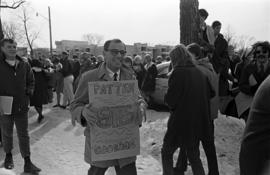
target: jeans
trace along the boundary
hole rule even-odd
[[[208,168],[209,172],[208,175],[219,175],[218,165],[217,160],[216,151],[214,141],[214,122],[211,122],[211,135],[206,139],[202,140],[202,145],[204,149],[206,156],[208,164]],[[183,172],[186,171],[187,167],[187,154],[185,149],[181,148],[176,165],[176,169]]]
[[[137,175],[136,167],[135,162],[130,164],[129,164],[121,168],[119,166],[115,166],[115,170],[117,175]],[[106,171],[109,168],[103,168],[92,166],[91,166],[88,171],[88,175],[104,175]]]
[[[17,134],[19,142],[19,146],[21,154],[23,158],[29,156],[30,156],[30,145],[29,140],[30,142],[28,131],[28,113],[23,113],[25,114],[7,115],[1,116],[0,119],[1,126],[2,132],[2,138],[3,146],[5,153],[11,153],[11,152],[13,148],[13,129],[15,123]]]
[[[164,139],[163,146],[161,151],[162,161],[163,171],[163,175],[174,175],[173,164],[173,156],[174,152],[178,149],[179,145],[177,141],[177,136],[167,131],[164,137]],[[199,144],[199,140],[191,146],[184,148],[183,147],[180,149],[185,149],[186,151],[187,157],[189,160],[191,164],[192,170],[194,175],[205,175],[205,174],[200,157]]]

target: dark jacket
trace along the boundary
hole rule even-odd
[[[0,57],[0,82],[2,83],[0,87],[0,96],[13,96],[12,114],[19,114],[24,113],[28,111],[29,100],[29,96],[33,94],[35,82],[33,73],[29,64],[21,59],[19,56],[15,56],[18,62],[14,67],[10,66],[5,60],[5,56],[1,54]]]
[[[168,132],[174,135],[177,135],[177,140],[180,146],[191,146],[199,140],[203,139],[207,139],[210,133],[210,100],[215,94],[214,90],[213,90],[207,77],[197,68],[193,64],[188,66],[176,67],[173,71],[169,78],[168,84],[168,88],[167,92],[165,96],[165,102],[168,106],[171,111],[171,114],[168,123]]]
[[[138,79],[138,86],[141,91],[142,89],[142,85],[146,72],[146,71],[143,65],[141,64],[139,64],[140,68],[140,70],[135,70],[134,68],[134,70],[136,77],[137,81]]]
[[[147,92],[151,92],[155,91],[155,85],[157,74],[157,68],[155,64],[152,64],[146,71],[146,73],[144,79],[142,83],[142,91]]]
[[[228,44],[226,40],[224,38],[222,34],[218,34],[218,35],[215,41],[214,45],[215,47],[211,61],[211,64],[212,62],[214,68],[217,73],[221,73],[221,71],[225,68],[229,68],[230,65],[228,51]]]
[[[48,73],[45,68],[45,66],[41,61],[37,59],[33,59],[30,64],[31,64],[35,79],[35,86],[33,95],[30,98],[30,106],[36,106],[40,107],[44,104],[48,104],[49,100],[49,90],[48,92],[49,86],[49,82],[52,77],[51,76],[52,73]],[[35,68],[39,68],[42,70],[40,71],[35,71]]]
[[[270,161],[270,106],[269,108],[270,100],[270,76],[267,77],[258,89],[254,97],[253,102],[251,106],[249,115],[245,130],[243,135],[243,139],[241,144],[240,159],[240,168],[241,174],[246,175],[250,175],[257,174],[259,175],[264,174],[269,174],[269,172],[267,173],[266,172],[262,173],[263,167],[265,166],[270,167],[265,164]]]
[[[253,62],[247,65],[247,66],[243,68],[239,83],[239,87],[240,91],[248,95],[253,96],[254,96],[255,93],[260,85],[264,80],[270,73],[270,69],[269,65],[268,67],[264,73],[264,75],[259,74],[258,71],[257,64]],[[250,83],[249,81],[252,74],[258,84],[255,85],[250,85]]]
[[[60,62],[61,63],[63,67],[60,71],[62,74],[64,78],[68,76],[73,75],[73,71],[72,62],[74,62],[70,59],[61,59]]]
[[[214,44],[215,47],[211,61],[212,64],[216,72],[219,73],[219,96],[228,96],[229,94],[229,85],[228,80],[233,81],[233,76],[228,73],[228,71],[230,67],[230,62],[228,52],[228,44],[226,40],[224,38],[222,34],[218,34]]]

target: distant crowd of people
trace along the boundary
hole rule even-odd
[[[38,114],[37,122],[41,123],[44,119],[43,112],[43,105],[53,102],[53,91],[56,95],[56,103],[52,106],[71,110],[72,124],[79,123],[86,128],[85,153],[85,161],[91,165],[87,175],[103,175],[109,166],[114,166],[118,175],[126,174],[137,175],[136,164],[136,157],[128,157],[120,159],[93,162],[91,158],[90,127],[95,114],[92,107],[89,103],[88,88],[87,83],[93,81],[116,81],[137,79],[140,96],[138,97],[139,117],[145,116],[145,107],[152,102],[151,95],[155,90],[158,73],[157,64],[170,60],[168,87],[164,100],[170,111],[169,118],[161,152],[163,172],[164,175],[184,174],[187,169],[189,160],[194,175],[205,175],[200,156],[199,146],[201,142],[207,158],[209,175],[219,175],[218,163],[216,153],[214,132],[215,128],[214,120],[218,117],[218,111],[226,115],[244,119],[246,123],[241,149],[239,162],[241,175],[261,175],[269,171],[270,161],[270,102],[269,78],[270,70],[270,45],[268,41],[256,42],[248,52],[244,52],[239,58],[230,54],[230,48],[227,41],[220,32],[222,25],[220,21],[214,21],[210,27],[205,22],[209,13],[204,9],[199,9],[200,21],[199,42],[187,45],[179,44],[173,48],[165,59],[160,56],[153,58],[151,54],[127,56],[125,43],[118,39],[105,41],[103,54],[96,57],[86,52],[81,53],[79,58],[71,58],[68,52],[64,51],[58,55],[54,55],[51,59],[42,57],[24,59],[16,55],[16,42],[11,39],[1,39],[0,81],[4,82],[0,87],[0,98],[6,96],[13,98],[11,113],[7,114],[4,109],[0,106],[0,143],[3,147],[6,154],[3,166],[7,169],[12,169],[14,165],[12,154],[13,142],[13,127],[15,123],[19,142],[20,152],[25,161],[24,172],[29,173],[37,173],[41,171],[30,159],[30,146],[28,128],[28,113],[29,105],[34,107]],[[174,166],[173,156],[178,147],[180,150],[177,161]],[[140,117],[138,125],[141,126],[142,119]]]

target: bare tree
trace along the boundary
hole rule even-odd
[[[89,34],[84,34],[83,36],[83,40],[87,41],[88,43],[88,44],[93,46],[93,54],[96,55],[97,49],[98,46],[101,45],[104,39],[104,37],[102,35],[94,33],[87,33]]]
[[[16,9],[22,5],[22,4],[26,2],[25,0],[19,0],[17,1],[13,0],[12,3],[9,3],[5,1],[0,0],[0,12],[1,14],[1,9]],[[1,15],[0,16],[0,41],[4,36],[3,30],[2,26]]]
[[[232,30],[230,26],[231,25],[228,25],[224,33],[223,34],[224,37],[227,41],[229,46],[234,46],[232,47],[236,48],[235,38],[235,34]]]
[[[237,50],[245,50],[251,46],[255,41],[255,38],[250,36],[244,35],[239,35],[241,36],[237,37],[236,42],[237,48],[236,46]]]
[[[199,19],[198,8],[199,4],[198,0],[180,0],[180,42],[186,45],[187,45],[194,42],[198,42],[199,26]]]
[[[103,41],[104,37],[102,35],[94,33],[87,33],[89,34],[84,34],[83,37],[84,40],[88,42],[89,45],[100,45]]]
[[[6,38],[10,38],[14,40],[18,43],[21,43],[23,38],[23,32],[19,25],[17,23],[13,22],[3,22],[2,26],[3,30],[4,37]]]
[[[38,31],[32,30],[30,30],[34,28],[30,25],[30,23],[31,19],[26,7],[23,7],[22,12],[22,16],[20,16],[18,17],[22,20],[24,29],[25,36],[27,43],[28,46],[30,50],[30,54],[32,58],[34,54],[33,49],[34,42],[38,37],[40,32]]]
[[[234,50],[242,51],[247,49],[252,43],[255,40],[254,37],[252,37],[244,35],[237,36],[235,32],[232,30],[230,26],[228,26],[224,33],[223,32],[224,37],[227,41],[229,46],[232,46]]]

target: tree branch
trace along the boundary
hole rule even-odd
[[[16,9],[22,5],[22,4],[26,2],[25,0],[22,0],[14,2],[13,3],[12,5],[0,5],[0,8],[5,8]]]

